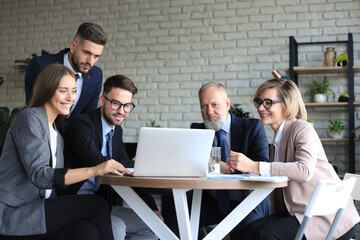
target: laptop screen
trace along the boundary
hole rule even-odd
[[[135,176],[178,177],[206,177],[208,170],[208,166],[210,154],[214,136],[214,130],[204,129],[163,128],[156,128],[144,127],[140,129],[133,175]]]

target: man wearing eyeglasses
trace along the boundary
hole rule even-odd
[[[229,174],[235,171],[230,168],[226,163],[226,159],[229,158],[230,151],[240,152],[256,161],[268,161],[269,155],[268,143],[265,131],[261,123],[258,119],[249,119],[239,118],[230,112],[230,100],[227,95],[226,89],[221,83],[210,82],[203,85],[198,92],[201,112],[204,122],[191,124],[191,128],[202,129],[215,129],[215,135],[213,145],[214,147],[218,146],[222,148],[221,165],[221,172]],[[229,191],[225,190],[203,190],[200,223],[201,227],[217,224],[247,196],[252,191],[246,190],[233,190]],[[270,214],[270,202],[268,197],[262,202],[257,207],[230,232],[231,239],[240,240],[242,235],[241,232],[245,227],[249,223]],[[176,231],[177,225],[172,214],[167,215],[167,212],[163,212],[165,220],[169,227]]]
[[[114,159],[123,164],[125,174],[130,172],[124,167],[133,167],[133,162],[127,155],[122,138],[122,131],[121,124],[133,110],[135,106],[132,102],[133,97],[137,92],[137,88],[131,80],[122,75],[116,75],[110,77],[105,81],[103,89],[103,95],[99,97],[99,108],[91,112],[81,114],[72,120],[69,124],[64,134],[64,149],[65,167],[77,168],[80,167],[89,167],[97,165],[109,159]],[[88,194],[98,194],[107,199],[112,210],[112,223],[114,239],[125,239],[125,231],[132,234],[131,239],[158,239],[157,237],[137,215],[132,210],[118,206],[112,206],[112,190],[110,186],[97,184],[94,178],[80,183],[67,191],[67,193]],[[156,206],[154,199],[143,189],[136,189],[139,194],[162,220],[162,217]]]

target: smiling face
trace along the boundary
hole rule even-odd
[[[129,114],[130,113],[125,112],[122,105],[118,110],[116,110],[112,109],[110,100],[119,102],[122,104],[131,103],[132,101],[133,95],[130,91],[120,88],[112,88],[110,92],[106,94],[106,96],[109,100],[107,100],[103,97],[105,96],[100,96],[99,101],[99,102],[101,106],[101,114],[103,118],[107,123],[110,127],[117,126],[119,126],[126,118]]]
[[[200,96],[200,104],[202,116],[204,120],[205,126],[208,128],[214,129],[216,131],[221,129],[224,123],[227,118],[227,114],[230,108],[230,99],[228,98],[225,90],[214,86],[215,87],[209,87],[203,90]]]
[[[75,78],[73,76],[69,75],[65,75],[60,81],[59,85],[51,99],[44,105],[49,119],[50,123],[60,114],[61,115],[68,115],[70,111],[70,109],[75,100],[76,96],[76,91],[77,87]]]
[[[70,43],[70,46],[69,61],[71,65],[76,72],[79,72],[84,74],[90,71],[93,66],[95,65],[102,53],[104,46],[102,45],[97,44],[87,40],[82,40],[78,38],[75,39],[75,40]]]
[[[270,125],[273,130],[274,130],[275,134],[279,128],[281,124],[286,118],[285,110],[284,106],[282,102],[278,102],[280,103],[273,103],[269,109],[265,109],[262,103],[259,108],[257,110],[259,114],[261,121],[262,125]],[[264,99],[279,100],[280,100],[278,96],[278,88],[270,88],[263,91],[259,98],[262,102]]]

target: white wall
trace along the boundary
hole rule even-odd
[[[134,103],[138,106],[124,124],[126,142],[136,141],[138,128],[148,126],[153,119],[163,127],[189,127],[191,122],[201,121],[197,95],[198,88],[204,83],[212,80],[224,83],[233,103],[240,103],[246,111],[250,111],[253,118],[258,116],[251,102],[252,95],[262,82],[272,77],[271,70],[288,68],[288,36],[294,36],[299,42],[345,40],[348,32],[352,32],[354,37],[354,51],[355,65],[360,65],[360,0],[256,0],[252,1],[218,0],[106,0],[99,1],[43,0],[0,0],[0,74],[6,81],[0,88],[0,106],[16,107],[24,104],[24,75],[16,71],[14,60],[27,58],[33,53],[40,54],[42,49],[55,53],[68,46],[80,23],[87,21],[98,23],[108,34],[108,41],[102,56],[97,65],[103,69],[105,78],[115,74],[124,74],[133,80],[139,88],[139,94],[135,96]],[[299,49],[300,66],[322,66],[325,46],[318,45]],[[322,138],[327,135],[327,120],[338,116],[346,120],[348,115],[340,109],[329,113],[324,110],[308,116],[316,122],[314,124]],[[346,161],[347,148],[335,143],[327,149],[330,161],[338,163],[340,169],[346,168]],[[328,76],[337,94],[347,91],[346,77],[339,75]],[[307,76],[301,80],[302,92],[310,88],[309,79],[314,78],[322,79],[322,76]],[[356,74],[355,82],[356,101],[360,101],[360,74]],[[337,45],[335,50],[339,53],[346,51],[343,45]],[[271,142],[273,132],[266,128]],[[358,107],[356,117],[358,126],[360,116]],[[360,161],[358,149],[357,161]]]

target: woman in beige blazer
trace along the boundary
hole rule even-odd
[[[270,125],[274,132],[273,146],[270,152],[270,163],[253,161],[241,153],[231,152],[227,162],[231,167],[243,172],[253,173],[268,176],[287,176],[289,180],[288,187],[275,190],[272,196],[272,215],[258,220],[248,225],[244,233],[244,239],[293,239],[304,217],[304,213],[319,179],[325,179],[340,180],[333,167],[328,161],[320,140],[312,125],[307,122],[307,113],[300,93],[295,83],[291,80],[279,79],[271,79],[262,84],[257,90],[254,96],[254,104],[258,111],[262,124]],[[350,198],[348,204],[343,213],[334,235],[334,239],[350,239],[354,234],[354,226],[359,220],[359,216],[352,200]],[[305,233],[306,239],[325,239],[327,233],[330,228],[334,215],[312,217]]]

